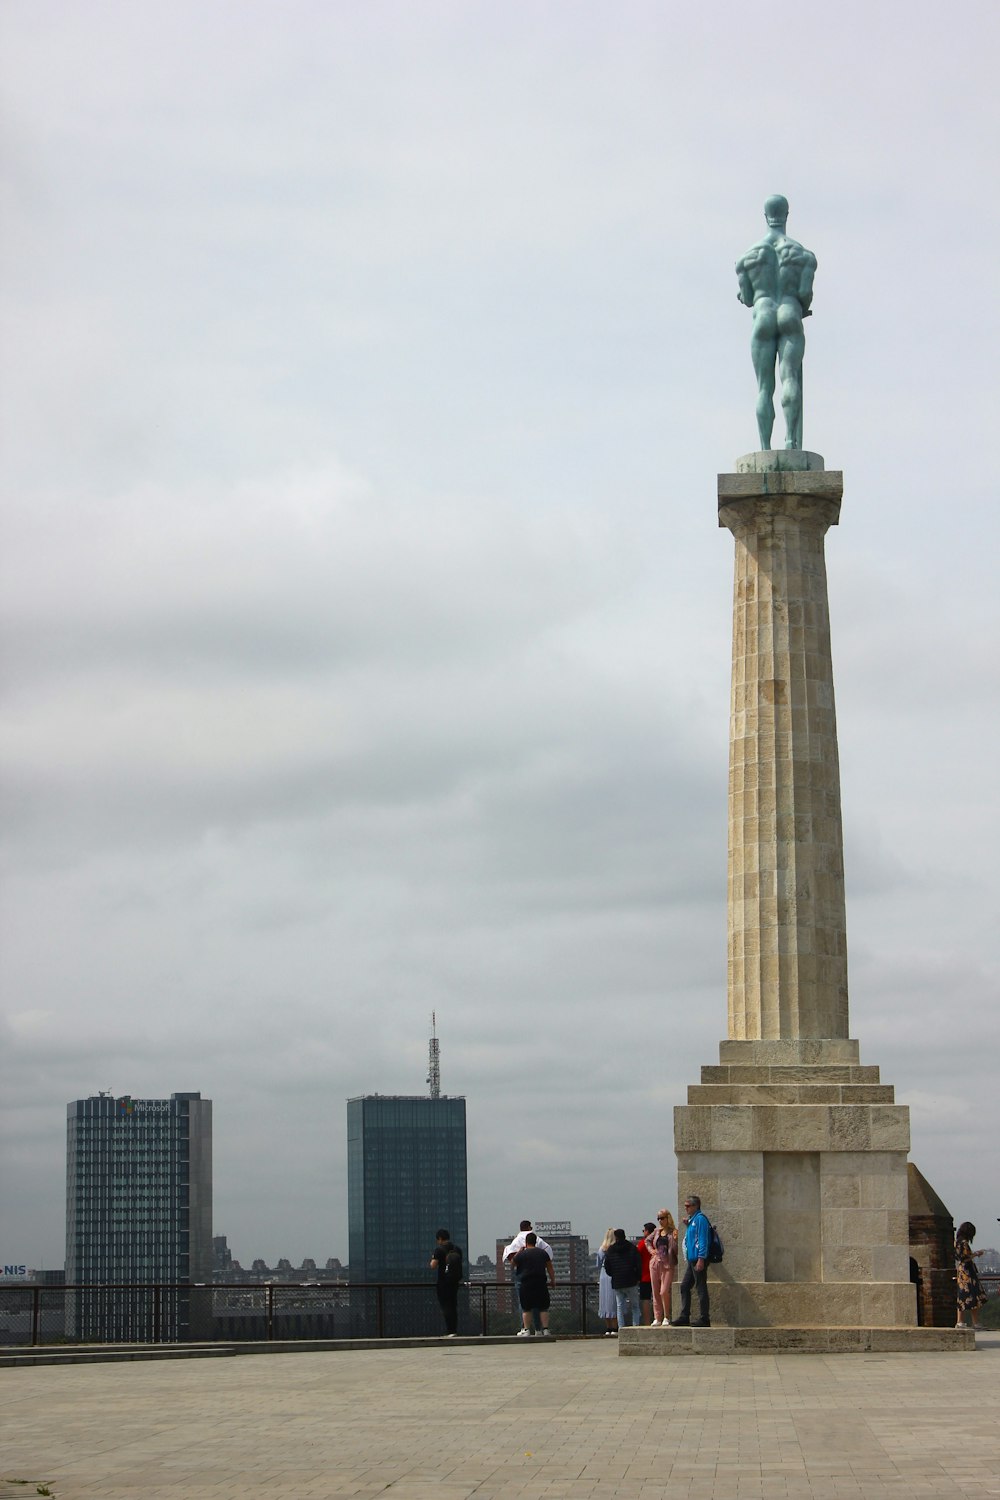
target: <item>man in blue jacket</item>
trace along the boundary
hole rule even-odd
[[[711,1230],[709,1220],[701,1211],[701,1200],[696,1194],[685,1199],[685,1224],[684,1251],[687,1264],[681,1286],[681,1313],[672,1326],[710,1327],[707,1269]],[[697,1288],[700,1317],[692,1322],[690,1317],[692,1288]]]

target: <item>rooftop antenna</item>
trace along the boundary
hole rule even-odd
[[[436,1012],[432,1012],[432,1035],[429,1042],[429,1070],[427,1080],[431,1099],[437,1099],[441,1097],[440,1080],[440,1061],[439,1044],[436,1034]]]

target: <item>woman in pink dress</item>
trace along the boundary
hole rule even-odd
[[[678,1237],[675,1222],[669,1210],[663,1209],[657,1213],[657,1228],[645,1238],[651,1256],[650,1264],[653,1304],[653,1327],[670,1326],[671,1291],[678,1261]]]

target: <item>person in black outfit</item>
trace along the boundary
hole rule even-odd
[[[619,1330],[625,1327],[641,1325],[640,1297],[639,1287],[642,1271],[641,1256],[636,1246],[628,1240],[624,1228],[614,1230],[614,1240],[605,1253],[604,1267],[610,1278],[617,1302]]]
[[[457,1301],[463,1273],[463,1257],[461,1249],[451,1241],[449,1229],[439,1229],[436,1234],[436,1245],[429,1266],[437,1271],[436,1293],[445,1323],[447,1337],[456,1337],[458,1313]]]
[[[525,1245],[513,1258],[522,1313],[522,1327],[517,1337],[534,1337],[534,1331],[531,1326],[533,1314],[537,1312],[540,1317],[543,1336],[549,1336],[549,1308],[550,1304],[549,1287],[555,1284],[554,1269],[551,1256],[537,1245],[537,1235],[533,1232],[526,1232]]]

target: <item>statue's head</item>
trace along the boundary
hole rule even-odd
[[[766,200],[764,207],[765,218],[769,227],[784,230],[789,211],[788,200],[782,195],[773,195]]]

